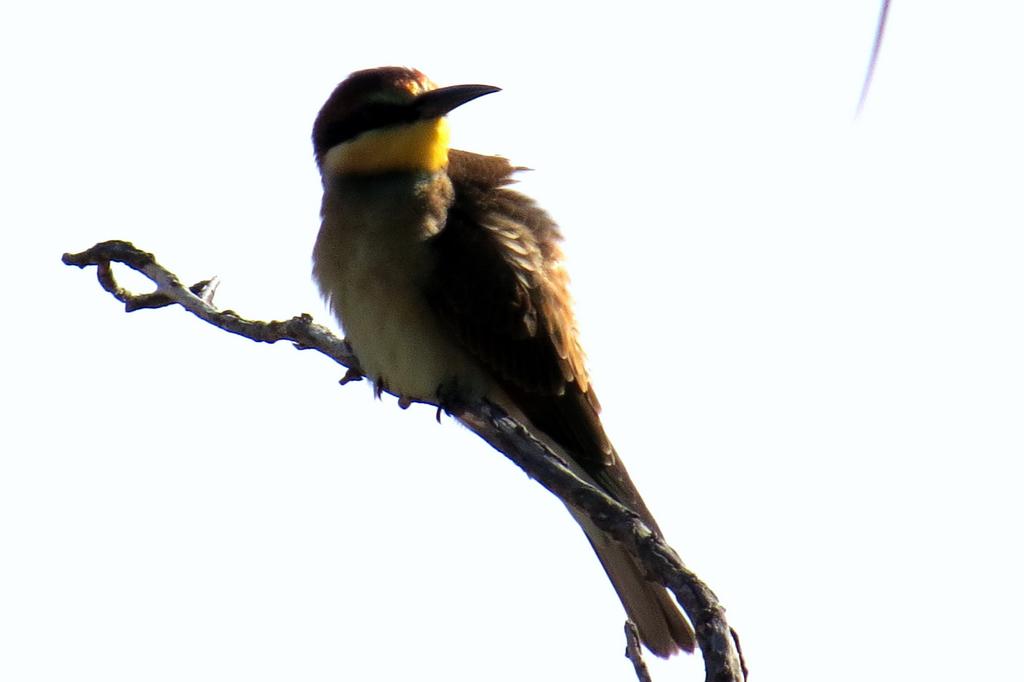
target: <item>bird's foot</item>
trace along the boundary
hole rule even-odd
[[[361,381],[364,377],[361,371],[352,368],[348,368],[345,374],[339,382],[340,385],[345,385],[348,383],[356,381]]]
[[[446,381],[439,386],[435,393],[435,398],[437,409],[435,417],[438,423],[441,423],[441,418],[442,412],[451,415],[457,408],[465,403],[464,392],[461,388],[457,379],[453,378]]]

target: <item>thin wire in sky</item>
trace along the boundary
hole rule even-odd
[[[872,82],[882,42],[890,4],[890,0],[883,0],[881,9],[878,20],[872,52],[860,95],[857,107],[856,116],[859,117],[865,104]]]

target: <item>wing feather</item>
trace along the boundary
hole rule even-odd
[[[640,515],[656,532],[658,527],[605,434],[599,417],[600,407],[587,376],[570,299],[557,226],[530,198],[506,188],[515,169],[503,158],[481,156],[453,150],[449,153],[449,172],[454,196],[443,227],[431,240],[436,267],[426,296],[449,333],[488,370],[532,424],[556,442],[599,486]],[[646,580],[643,571],[629,555],[586,520],[580,521],[629,615],[639,626],[644,643],[662,657],[681,649],[692,650],[694,638],[690,626],[662,587]]]
[[[571,452],[596,475],[615,462],[614,452],[599,420],[600,406],[589,383],[568,288],[568,277],[562,263],[561,234],[549,216],[528,197],[507,188],[517,168],[501,157],[490,157],[451,150],[449,172],[455,194],[444,228],[431,240],[437,266],[428,295],[432,307],[462,345],[491,372],[535,424]]]

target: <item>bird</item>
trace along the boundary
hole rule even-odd
[[[600,406],[586,369],[569,291],[559,227],[535,201],[510,187],[521,170],[506,158],[450,149],[449,111],[501,88],[476,84],[439,87],[417,69],[394,66],[356,71],[336,86],[320,110],[313,125],[312,142],[322,182],[321,224],[313,252],[313,278],[378,396],[383,390],[397,396],[403,408],[416,401],[440,406],[456,401],[466,404],[485,399],[499,406],[565,459],[576,473],[640,516],[660,536],[658,525],[638,493],[601,423]],[[566,505],[586,535],[645,646],[659,658],[695,649],[693,628],[665,588],[649,580],[631,554],[581,513]]]

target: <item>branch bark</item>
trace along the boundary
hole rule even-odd
[[[651,578],[670,589],[693,624],[704,660],[707,682],[742,682],[748,676],[736,633],[728,626],[724,611],[713,592],[683,564],[676,552],[635,514],[597,488],[577,477],[558,456],[497,406],[485,401],[474,404],[445,405],[448,413],[523,469],[528,475],[565,502],[585,513],[595,524],[625,546],[638,559]],[[219,310],[212,303],[217,281],[205,280],[189,287],[182,285],[178,277],[156,262],[155,257],[125,241],[100,242],[84,252],[63,254],[63,263],[83,268],[95,265],[100,285],[125,305],[126,312],[177,304],[216,327],[260,343],[291,342],[298,348],[317,350],[347,369],[342,383],[362,377],[358,362],[349,345],[306,313],[284,321],[263,322],[248,320],[229,310]],[[116,261],[146,275],[157,287],[152,293],[134,294],[117,285],[111,266]],[[627,653],[641,681],[647,673],[635,641],[628,638],[631,624],[627,624]]]

